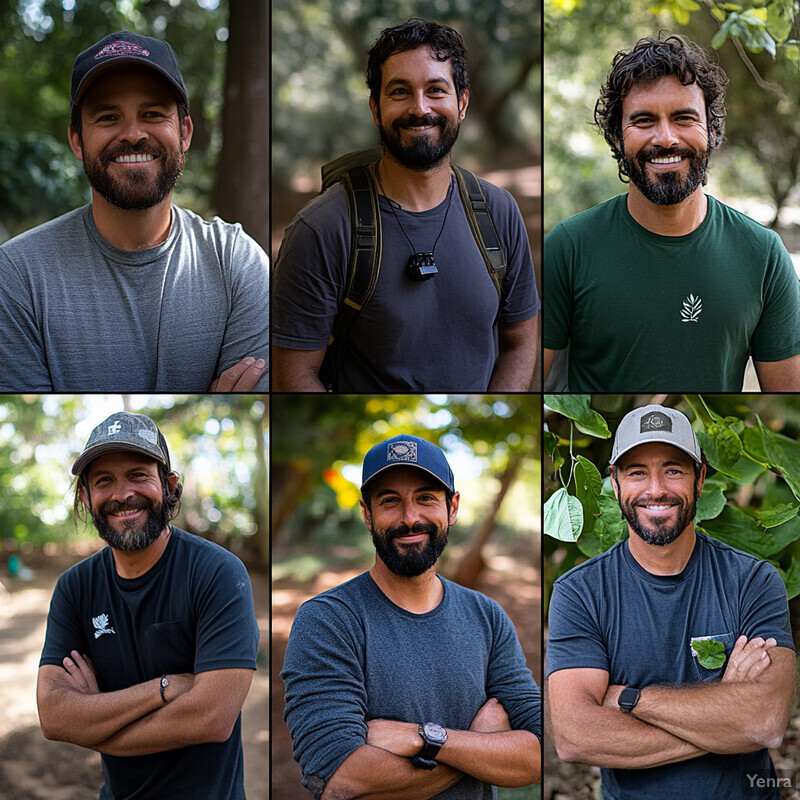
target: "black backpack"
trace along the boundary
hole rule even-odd
[[[371,298],[379,277],[382,246],[381,223],[377,188],[369,167],[383,156],[382,146],[345,154],[321,168],[323,192],[340,181],[344,189],[349,212],[351,229],[351,246],[347,274],[347,288],[342,305],[334,320],[325,356],[318,375],[328,391],[335,391],[340,365],[346,349],[346,342],[352,324]],[[502,303],[504,295],[502,283],[507,271],[507,260],[478,179],[466,169],[451,164],[456,177],[459,192],[472,232]]]

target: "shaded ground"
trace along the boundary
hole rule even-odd
[[[292,757],[292,746],[288,729],[283,721],[284,699],[284,686],[279,675],[294,614],[302,602],[359,574],[364,570],[341,570],[322,571],[312,582],[301,584],[288,580],[274,581],[272,593],[272,649],[271,678],[273,688],[271,711],[272,759],[272,797],[276,800],[307,800],[311,796],[301,786],[301,772]],[[485,571],[480,584],[476,588],[499,602],[509,615],[516,628],[529,666],[537,682],[541,685],[540,647],[541,643],[540,610],[540,574],[531,551],[500,556],[491,547],[487,547],[489,569]]]
[[[25,563],[34,569],[33,581],[27,582],[3,576],[0,587],[0,708],[4,709],[0,717],[0,797],[4,800],[84,800],[97,797],[102,783],[99,754],[67,743],[46,741],[39,728],[35,700],[36,675],[45,632],[47,610],[56,579],[65,569],[85,556],[87,552],[74,549],[51,556],[35,554],[25,558]],[[249,800],[266,800],[268,779],[267,676],[269,613],[266,574],[249,570],[254,589],[256,611],[261,637],[259,651],[260,668],[255,675],[243,712],[243,738],[245,750],[245,784]]]

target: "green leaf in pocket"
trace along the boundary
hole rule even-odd
[[[701,665],[707,669],[719,669],[725,662],[725,648],[722,642],[712,639],[701,639],[692,641],[692,647],[698,655],[698,660]]]

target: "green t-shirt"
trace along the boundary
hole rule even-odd
[[[777,234],[709,196],[708,211],[703,223],[689,235],[670,237],[654,234],[637,223],[627,209],[625,194],[559,223],[544,239],[544,347],[557,350],[569,346],[568,389],[581,392],[696,391],[741,391],[748,354],[758,361],[779,361],[800,353],[800,286],[789,255]]]

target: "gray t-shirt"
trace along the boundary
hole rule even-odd
[[[303,773],[303,785],[318,799],[329,779],[351,753],[366,742],[368,720],[379,718],[419,723],[434,722],[450,729],[467,730],[476,712],[491,697],[496,697],[507,711],[513,730],[528,730],[541,740],[541,694],[533,679],[511,621],[498,604],[482,594],[441,578],[445,593],[440,605],[428,613],[414,614],[390,602],[367,572],[302,604],[294,620],[281,674],[286,688],[285,719],[292,735],[295,756]],[[492,787],[466,774],[455,786],[435,796],[440,800],[489,800],[496,796]]]
[[[163,244],[140,252],[117,249],[101,236],[94,223],[90,204],[15,237],[0,248],[0,391],[143,391],[206,391],[218,374],[248,356],[268,358],[268,263],[266,253],[237,225],[216,218],[208,223],[192,212],[173,206],[171,231]],[[256,389],[269,390],[266,370]]]
[[[374,294],[353,324],[337,388],[341,391],[486,391],[497,355],[497,321],[512,323],[532,318],[540,310],[528,240],[518,207],[509,193],[482,180],[481,184],[508,261],[504,302],[498,316],[499,298],[472,232],[453,177],[447,198],[438,206],[426,212],[407,212],[380,195],[382,242],[379,279]],[[351,239],[350,222],[344,190],[339,183],[303,207],[286,232],[275,266],[273,280],[274,314],[272,344],[295,350],[318,350],[327,346],[334,320],[344,298]],[[422,282],[406,278],[406,266],[413,252],[433,250],[439,274]]]

